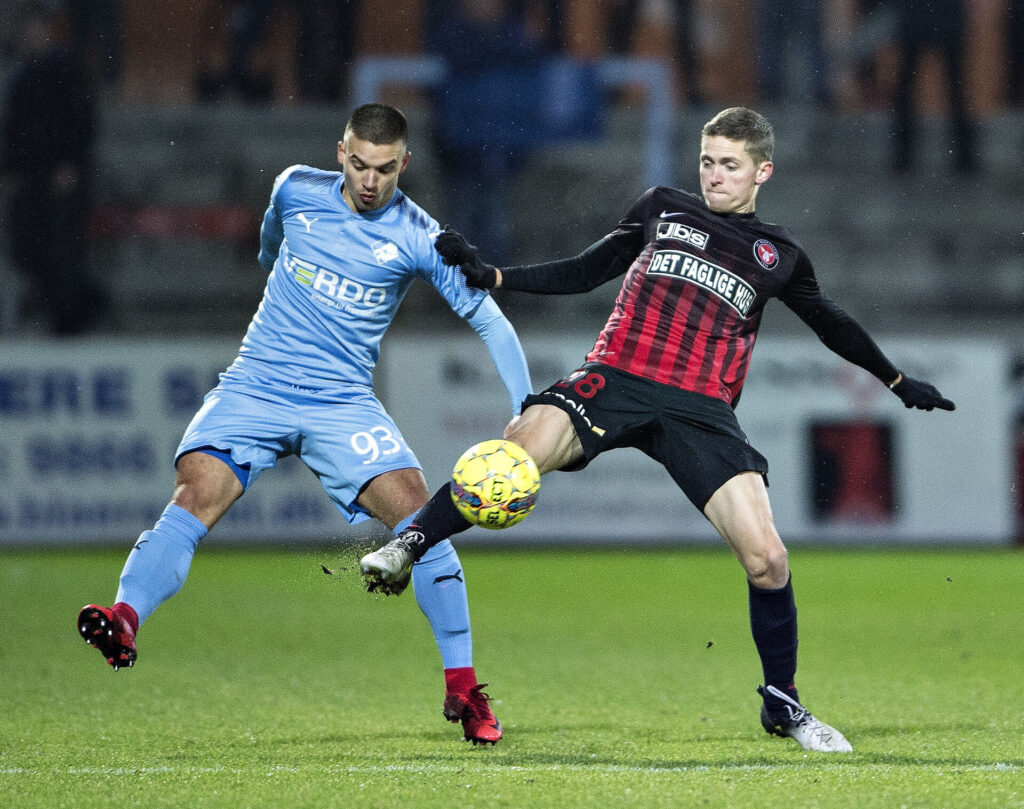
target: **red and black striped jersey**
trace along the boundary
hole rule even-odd
[[[774,296],[798,306],[821,295],[807,254],[787,229],[761,222],[752,214],[718,214],[709,209],[701,197],[678,189],[659,187],[650,189],[634,203],[616,229],[606,237],[620,256],[635,255],[627,272],[613,310],[587,358],[662,383],[734,402],[743,386],[765,303]]]
[[[745,380],[764,306],[771,297],[777,297],[817,334],[826,347],[887,383],[899,373],[859,323],[821,292],[810,259],[788,229],[759,221],[753,214],[721,214],[710,211],[701,197],[678,189],[659,187],[650,189],[634,203],[616,229],[577,256],[532,265],[501,268],[501,288],[544,294],[569,294],[587,291],[626,273],[613,310],[587,358],[657,382],[719,398],[735,406]]]

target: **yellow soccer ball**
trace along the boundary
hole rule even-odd
[[[540,477],[536,464],[520,446],[507,440],[497,439],[481,442],[471,447],[460,457],[453,469],[451,491],[452,500],[459,511],[469,522],[489,529],[501,529],[517,524],[529,514],[535,506],[540,486]]]

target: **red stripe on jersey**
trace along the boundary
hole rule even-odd
[[[639,267],[636,262],[628,273],[618,296],[612,312],[592,350],[587,356],[587,361],[600,361],[623,369],[622,354],[626,342],[630,335],[637,298],[644,285],[646,263]]]
[[[671,284],[662,278],[652,286],[649,296],[639,295],[636,302],[636,310],[642,318],[637,325],[635,318],[631,330],[633,339],[628,339],[624,342],[622,361],[626,363],[623,367],[631,373],[646,377],[650,376],[647,365],[650,354],[657,341],[657,334],[663,306]]]
[[[751,332],[738,340],[732,341],[738,344],[736,353],[731,363],[719,377],[729,393],[728,401],[732,401],[741,389],[747,373],[754,343],[756,338],[756,332]]]
[[[720,306],[715,321],[710,327],[714,339],[713,346],[706,350],[700,373],[695,383],[696,390],[731,402],[731,395],[727,386],[722,380],[722,375],[736,353],[741,347],[741,339],[733,336],[740,327],[740,318],[731,306]]]
[[[620,355],[623,344],[629,332],[628,321],[623,317],[623,313],[616,306],[610,316],[590,353],[586,357],[586,361],[602,361],[619,368]]]
[[[695,285],[687,284],[677,301],[675,317],[658,366],[654,378],[658,381],[677,386],[681,385],[679,358],[681,347],[685,346],[685,351],[692,356],[692,352],[697,350],[694,339],[695,333],[699,338],[698,324],[693,322],[699,314],[693,304],[699,290]]]
[[[696,383],[697,390],[713,396],[731,401],[732,394],[723,391],[722,372],[725,365],[725,359],[736,340],[718,340],[713,351],[706,359],[699,377]],[[731,313],[730,307],[721,307],[718,318],[724,321],[730,318],[722,316]],[[720,332],[722,328],[720,324],[715,327]]]
[[[708,351],[708,341],[712,327],[722,303],[720,299],[708,297],[697,328],[692,350],[687,361],[680,386],[686,390],[708,393],[706,390],[701,390],[697,384],[705,365]]]

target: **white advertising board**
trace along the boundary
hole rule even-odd
[[[178,341],[116,343],[78,340],[66,342],[5,342],[0,359],[0,543],[45,542],[77,543],[131,541],[156,521],[173,492],[173,454],[190,419],[238,350],[238,341]],[[261,476],[215,528],[208,541],[229,538],[282,542],[307,538],[326,539],[347,527],[313,476],[292,457]]]
[[[737,414],[752,443],[770,460],[770,494],[778,528],[786,542],[1007,542],[1012,535],[1012,439],[1007,350],[989,341],[879,340],[885,350],[905,372],[931,381],[958,404],[955,413],[910,411],[871,377],[834,356],[814,339],[761,339]],[[236,341],[93,342],[5,342],[0,363],[0,544],[130,542],[158,518],[173,489],[172,452],[202,397],[237,353]],[[457,456],[474,442],[500,435],[512,409],[483,344],[468,328],[448,338],[386,338],[377,382],[379,394],[421,460],[432,491],[446,479]],[[546,475],[537,509],[524,524],[501,534],[473,528],[462,541],[643,543],[672,541],[717,542],[717,536],[658,465],[636,450],[617,450],[600,457],[583,472]],[[261,476],[205,541],[329,542],[368,529],[348,527],[305,466],[292,457]],[[591,343],[576,334],[525,338],[524,344],[538,391],[578,366]]]

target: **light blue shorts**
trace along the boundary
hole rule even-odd
[[[262,382],[223,378],[220,384],[206,395],[203,406],[192,419],[175,453],[175,463],[186,452],[207,448],[229,454],[236,465],[250,471],[242,485],[247,488],[263,470],[273,468],[279,458],[296,454],[320,481],[333,502],[350,523],[362,522],[371,516],[354,502],[363,488],[371,479],[392,470],[421,467],[393,420],[369,388],[361,386],[323,391]]]

